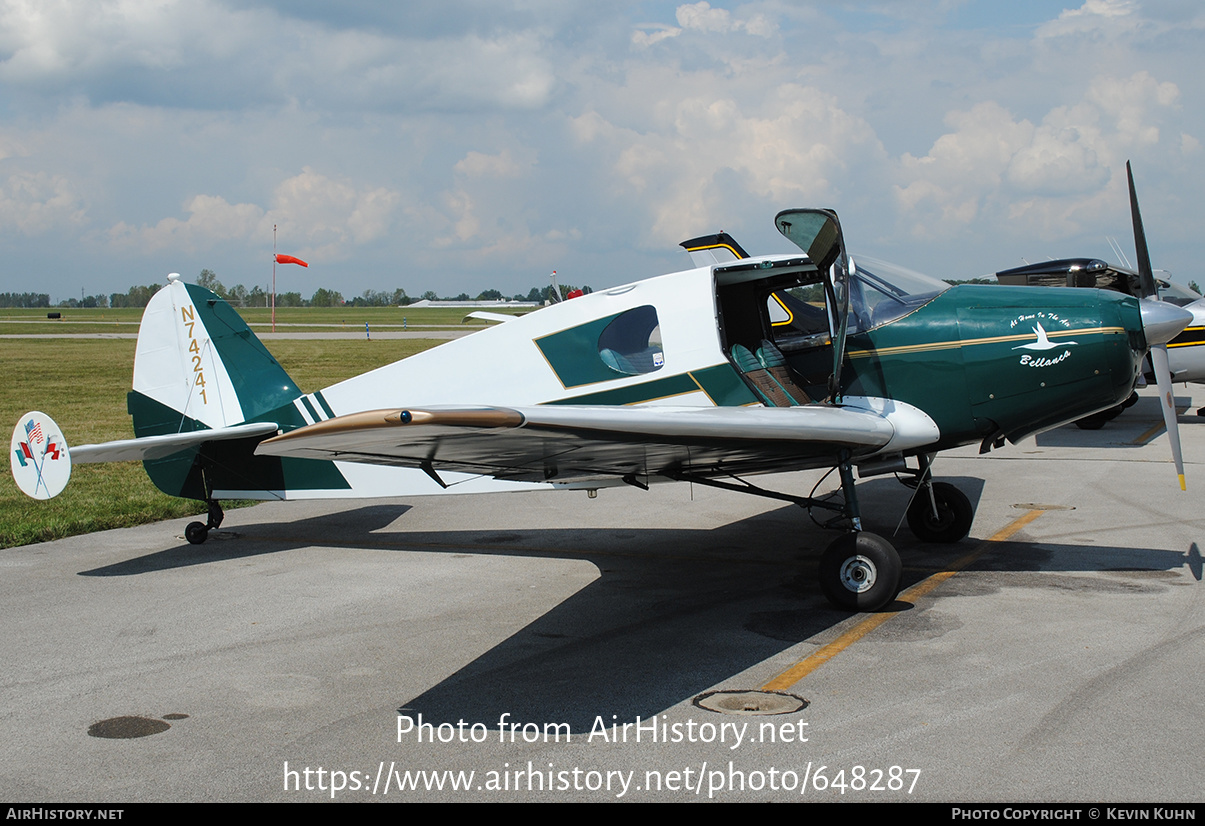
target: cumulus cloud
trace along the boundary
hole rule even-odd
[[[668,128],[647,134],[607,121],[595,111],[575,120],[574,129],[580,140],[605,144],[618,180],[626,186],[628,198],[650,217],[643,242],[664,249],[690,236],[733,221],[735,204],[751,196],[776,204],[827,202],[837,195],[852,166],[877,164],[882,148],[864,121],[844,110],[836,97],[811,87],[786,82],[764,92],[761,98],[749,101],[724,97],[690,96],[675,102],[668,114]]]
[[[462,32],[442,37],[412,38],[405,29],[385,32],[372,28],[332,28],[329,22],[291,17],[270,8],[236,8],[211,0],[11,0],[0,7],[0,83],[42,95],[84,95],[94,102],[131,100],[171,107],[224,108],[264,102],[313,104],[339,109],[350,107],[417,106],[438,110],[532,108],[546,104],[556,77],[545,55],[540,30]]]
[[[465,279],[448,289],[474,291],[508,277],[530,286],[530,274],[587,258],[602,273],[656,272],[676,261],[674,245],[685,237],[723,227],[765,250],[780,240],[766,220],[778,207],[819,204],[840,210],[854,239],[872,233],[880,255],[935,248],[916,239],[944,238],[958,244],[1076,231],[1093,223],[1121,191],[1117,172],[1131,155],[1144,180],[1144,204],[1155,219],[1162,199],[1145,193],[1156,187],[1184,193],[1155,226],[1176,226],[1188,248],[1200,222],[1193,195],[1202,189],[1199,36],[1205,17],[1193,4],[1082,0],[1044,10],[1032,4],[968,6],[955,0],[863,4],[853,16],[842,5],[670,0],[619,7],[526,0],[520,4],[451,0],[445,4],[298,4],[274,0],[0,0],[0,90],[7,112],[0,140],[0,228],[9,252],[54,230],[56,243],[26,257],[58,256],[60,246],[108,241],[105,258],[118,279],[154,249],[188,248],[228,270],[264,244],[276,222],[293,251],[335,259],[371,278],[403,256],[412,270]]]
[[[908,182],[895,187],[897,202],[912,218],[913,233],[926,236],[937,233],[939,225],[968,224],[979,219],[985,207],[997,215],[1005,211],[1013,221],[1028,214],[1042,233],[1075,231],[1077,224],[1068,216],[1087,203],[1096,203],[1105,185],[1111,181],[1129,153],[1159,143],[1159,123],[1178,102],[1179,92],[1174,83],[1160,83],[1145,71],[1126,78],[1101,77],[1092,84],[1082,103],[1051,109],[1039,125],[1015,117],[995,101],[984,101],[968,110],[950,113],[945,122],[952,130],[941,136],[924,157],[901,156],[901,173]]]
[[[182,220],[176,217],[165,217],[153,225],[134,226],[122,221],[110,227],[108,235],[113,244],[119,247],[134,248],[143,253],[151,253],[166,249],[173,249],[191,253],[213,242],[244,241],[264,230],[265,210],[257,205],[245,203],[231,204],[219,196],[197,195],[182,207],[189,217]]]
[[[474,150],[468,152],[464,158],[455,164],[454,168],[456,172],[471,178],[484,177],[512,178],[518,176],[521,171],[520,166],[514,159],[510,150],[506,149],[495,155],[488,155]]]
[[[330,178],[307,167],[300,174],[281,181],[275,189],[270,210],[251,203],[232,204],[220,196],[202,194],[192,198],[183,206],[188,218],[165,217],[153,225],[132,226],[120,221],[109,230],[109,237],[117,246],[134,247],[145,253],[171,248],[191,252],[216,243],[249,241],[271,237],[273,224],[295,244],[302,244],[301,251],[328,260],[346,256],[349,246],[368,242],[380,237],[390,227],[393,212],[400,199],[399,193],[383,188],[357,188],[348,181]]]
[[[736,19],[728,10],[721,8],[714,8],[705,0],[696,3],[680,5],[676,11],[676,20],[683,29],[696,31],[721,33],[740,32],[763,37],[771,36],[777,29],[777,25],[763,14],[755,14],[745,19]]]
[[[1179,90],[1176,84],[1169,82],[1158,82],[1146,70],[1127,78],[1101,78],[1094,82],[1088,94],[1088,101],[1100,109],[1101,113],[1115,122],[1118,139],[1128,148],[1133,148],[1155,144],[1159,139],[1159,110],[1175,106],[1179,99]]]
[[[40,172],[19,172],[9,175],[0,185],[0,227],[13,228],[27,236],[40,235],[60,225],[84,223],[86,210],[67,177]]]
[[[631,42],[638,47],[649,47],[663,40],[676,37],[682,33],[682,29],[666,25],[648,24],[645,26],[637,29],[632,33]]]
[[[1082,6],[1072,9],[1063,9],[1058,18],[1039,27],[1038,37],[1054,37],[1077,34],[1092,33],[1107,33],[1112,34],[1126,30],[1132,30],[1140,24],[1137,4],[1132,0],[1085,0]]]

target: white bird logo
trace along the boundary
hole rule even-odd
[[[1037,351],[1045,351],[1060,347],[1078,344],[1074,341],[1054,342],[1050,341],[1047,333],[1039,321],[1033,328],[1033,330],[1037,338],[1035,342],[1022,345],[1013,348],[1014,350],[1019,349],[1023,349]]]

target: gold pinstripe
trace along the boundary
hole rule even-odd
[[[847,353],[850,358],[863,358],[873,356],[895,355],[953,349],[986,344],[1026,341],[1034,338],[1033,332],[1006,336],[987,337],[967,340],[952,340],[914,345],[904,345],[892,347],[863,350],[852,350]],[[1125,334],[1125,329],[1121,327],[1095,327],[1046,333],[1050,340],[1074,335],[1113,334]]]

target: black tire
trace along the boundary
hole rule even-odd
[[[1108,416],[1102,413],[1097,413],[1075,421],[1075,425],[1081,429],[1093,431],[1102,429],[1107,422],[1111,420],[1112,416]]]
[[[1139,400],[1139,396],[1136,392],[1132,392],[1125,402],[1121,405],[1123,409],[1127,409],[1133,406]]]
[[[1123,403],[1083,418],[1075,422],[1078,428],[1088,430],[1098,430],[1121,414],[1129,404]]]
[[[826,597],[835,607],[850,611],[876,611],[893,601],[899,589],[902,566],[897,552],[885,539],[867,532],[846,533],[828,546],[821,558],[818,573],[820,586]]]
[[[974,510],[967,496],[955,486],[945,482],[933,482],[932,487],[938,513],[936,520],[933,515],[927,491],[922,487],[918,490],[907,511],[907,520],[912,533],[921,541],[947,544],[957,542],[968,535],[974,516]]]
[[[187,525],[185,531],[185,537],[190,544],[198,545],[206,541],[208,534],[208,528],[206,524],[195,520]]]

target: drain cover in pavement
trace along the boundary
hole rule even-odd
[[[719,713],[741,715],[775,715],[795,712],[807,707],[808,701],[795,695],[780,692],[753,690],[719,690],[701,694],[693,700],[694,704],[700,708]]]

